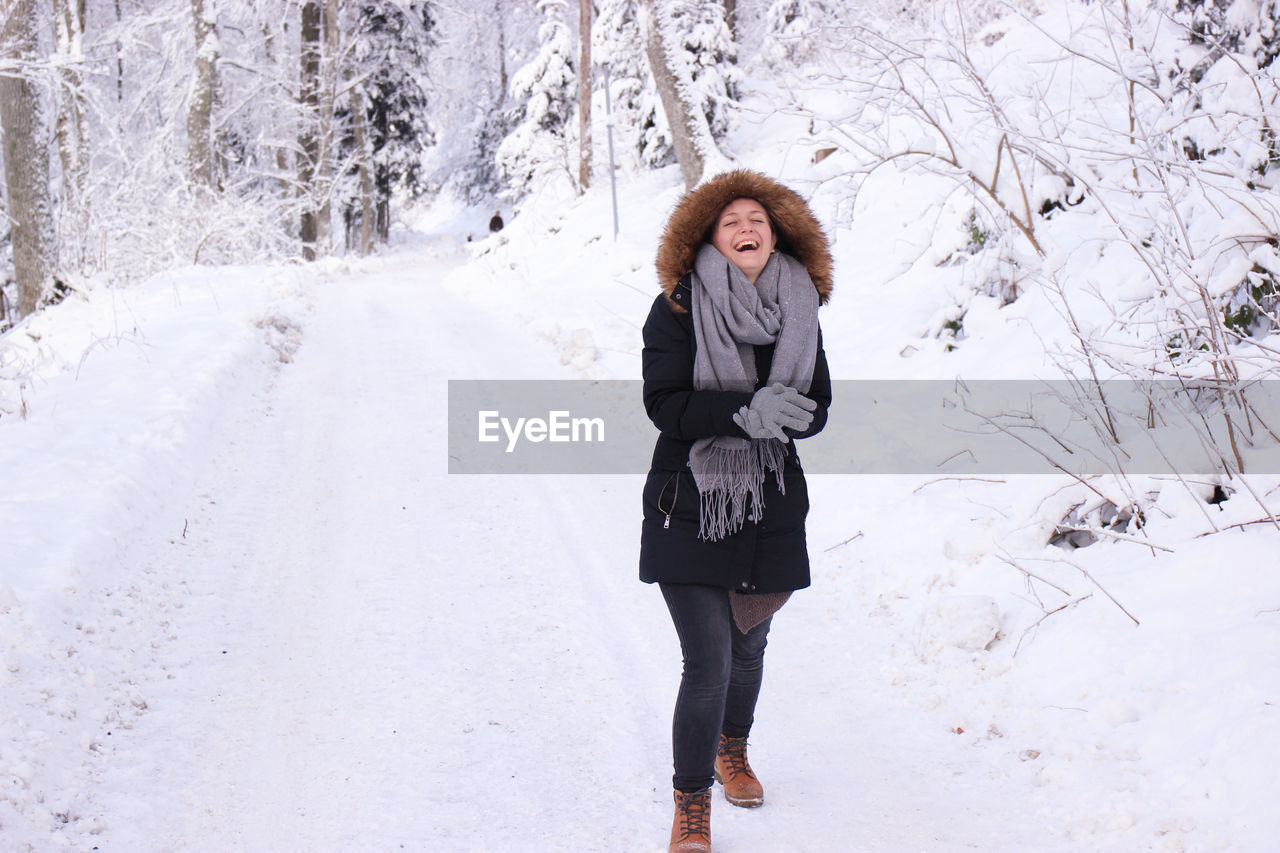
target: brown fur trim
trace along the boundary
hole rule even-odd
[[[719,213],[731,202],[740,198],[754,199],[767,210],[778,241],[777,248],[800,261],[806,268],[819,294],[821,305],[828,301],[832,287],[832,259],[827,239],[818,221],[803,198],[793,190],[760,173],[748,170],[737,170],[721,174],[700,185],[685,195],[672,212],[660,241],[657,258],[658,281],[673,308],[680,313],[686,310],[670,300],[671,295],[682,277],[691,271],[700,245],[708,239]]]

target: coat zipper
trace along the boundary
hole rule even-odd
[[[675,510],[678,499],[678,494],[679,484],[678,480],[680,472],[676,471],[669,477],[660,493],[658,505],[659,511],[665,514],[663,529],[669,529],[672,514]],[[674,477],[676,480],[676,488],[672,500],[670,508],[664,511],[661,506],[662,498]]]

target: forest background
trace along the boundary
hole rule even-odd
[[[1006,127],[1012,116],[967,63],[965,42],[1000,15],[1028,15],[1057,4],[998,0],[904,0],[848,4],[819,0],[478,0],[474,2],[239,2],[235,0],[4,0],[0,33],[0,126],[3,130],[4,227],[0,234],[0,329],[96,279],[126,284],[176,265],[302,259],[352,252],[367,254],[388,239],[397,208],[442,195],[507,208],[552,185],[571,197],[618,170],[658,169],[678,161],[687,186],[725,161],[745,75],[780,84],[775,109],[795,107],[794,81],[844,81],[845,106],[814,121],[831,141],[821,150],[850,152],[844,171],[822,173],[853,192],[869,169],[894,158],[930,155],[948,137],[946,100],[986,109],[1001,152],[957,152],[925,158],[971,182],[992,232],[1015,228],[1034,241],[1034,215],[1084,181],[1063,151],[1046,151],[1045,127]],[[1110,55],[1088,60],[1110,65],[1130,100],[1127,142],[1180,173],[1217,173],[1224,157],[1243,170],[1239,183],[1257,185],[1275,156],[1271,63],[1278,48],[1273,0],[1099,0],[1109,24]],[[1256,115],[1217,127],[1230,152],[1196,126],[1215,123],[1215,90],[1201,83],[1214,67],[1229,65],[1254,79]],[[856,119],[875,103],[934,128],[928,151],[913,153],[902,140],[867,141]],[[917,96],[907,76],[939,60],[974,85]],[[1189,50],[1155,52],[1133,40],[1154,14],[1173,24],[1160,38],[1184,42]],[[1142,113],[1143,92],[1165,102],[1177,127],[1147,124]],[[1266,313],[1246,292],[1231,309]],[[1270,293],[1266,264],[1250,284]],[[1006,175],[981,175],[1006,155]],[[1063,50],[1062,64],[1082,58]]]

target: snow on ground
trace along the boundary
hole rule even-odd
[[[118,541],[66,524],[74,587],[15,590],[5,618],[23,628],[10,636],[12,736],[6,741],[5,834],[15,847],[130,850],[659,849],[669,820],[667,737],[679,652],[658,595],[635,580],[636,502],[641,476],[569,478],[460,478],[447,475],[442,410],[448,377],[567,375],[555,348],[518,335],[487,307],[502,279],[449,268],[449,255],[428,247],[343,276],[285,277],[285,301],[250,272],[242,283],[266,290],[233,315],[178,308],[156,325],[255,327],[254,317],[297,317],[304,332],[287,365],[261,338],[243,335],[238,369],[209,379],[224,392],[190,420],[205,423],[201,444],[181,443],[115,464],[141,483],[161,483]],[[798,822],[809,823],[820,847],[843,848],[850,832],[867,848],[973,849],[1002,828],[1021,850],[1040,837],[1020,803],[988,802],[955,756],[938,756],[930,743],[958,752],[947,735],[919,718],[890,724],[899,713],[863,656],[823,653],[832,637],[797,629],[789,642],[779,630],[775,697],[767,703],[758,761],[777,753],[773,807],[754,814],[717,810],[717,842],[722,849],[757,849],[758,838],[778,839],[775,849],[815,849],[812,839],[785,840]],[[103,375],[101,387],[122,403],[170,399],[177,392],[139,382],[142,359]],[[816,598],[792,619],[833,627]],[[166,483],[161,472],[185,456],[186,474]],[[74,482],[55,488],[75,516]],[[95,450],[70,443],[63,453],[88,459]],[[30,421],[6,426],[19,434],[41,420],[33,407]],[[33,550],[24,562],[38,575],[43,553]],[[795,707],[784,699],[801,691],[816,697]],[[866,803],[850,823],[849,798]]]
[[[675,638],[656,592],[634,580],[639,477],[449,477],[444,452],[445,383],[449,378],[635,376],[654,224],[613,245],[601,194],[550,222],[467,246],[456,234],[420,234],[385,259],[288,270],[194,270],[123,294],[107,290],[50,311],[33,330],[51,355],[25,391],[27,418],[4,417],[5,541],[19,544],[5,567],[3,796],[0,829],[12,849],[224,850],[661,849],[669,818],[668,724],[679,664]],[[1176,506],[1151,538],[1178,550],[1171,555],[1116,542],[1072,555],[1143,621],[1137,628],[1078,572],[1040,566],[1073,594],[1095,594],[1039,625],[1020,572],[992,556],[1003,549],[1033,560],[1043,556],[1045,478],[999,483],[814,476],[811,537],[816,583],[778,616],[752,754],[771,794],[762,811],[713,810],[718,850],[1264,849],[1270,843],[1275,683],[1269,679],[1279,590],[1267,567],[1275,533],[1260,529],[1197,540],[1177,528],[1194,509]],[[823,318],[838,376],[857,376],[857,337],[867,331],[854,297],[840,293]],[[124,313],[139,344],[93,345],[100,324]],[[668,174],[629,187],[633,198],[679,196]],[[579,245],[571,270],[553,260]]]
[[[680,669],[677,643],[658,593],[635,580],[641,476],[466,477],[447,474],[446,381],[457,378],[638,378],[641,323],[654,296],[653,248],[680,183],[674,169],[622,178],[618,240],[605,184],[572,202],[534,197],[498,236],[485,233],[488,210],[426,209],[383,257],[282,268],[191,268],[124,290],[101,283],[0,337],[0,847],[17,850],[662,850],[670,818],[669,718]],[[1137,493],[1146,511],[1145,545],[1118,539],[1067,552],[1047,543],[1059,521],[1107,512],[1103,498],[1062,477],[811,477],[813,584],[777,616],[751,756],[770,793],[763,810],[712,809],[717,850],[739,850],[1272,850],[1277,832],[1277,643],[1280,639],[1280,579],[1272,569],[1280,531],[1257,521],[1277,499],[1277,477],[1183,483],[1153,476],[1092,484],[1117,504]],[[1010,304],[974,292],[975,265],[937,265],[964,237],[929,178],[882,170],[854,196],[808,162],[803,119],[763,110],[734,139],[742,164],[779,176],[812,197],[836,247],[836,292],[821,321],[836,379],[994,378],[1056,376],[1071,345],[1051,296],[1029,287]],[[1079,279],[1119,284],[1131,276],[1119,252],[1073,250],[1097,236],[1083,212],[1057,217],[1044,230]],[[828,433],[861,417],[836,399]],[[963,312],[962,340],[943,330]]]

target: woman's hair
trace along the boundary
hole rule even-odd
[[[805,201],[799,194],[772,178],[751,170],[735,170],[712,177],[684,195],[671,212],[659,242],[656,265],[660,287],[670,296],[681,278],[692,270],[700,245],[709,241],[723,209],[735,200],[744,198],[754,200],[765,209],[779,249],[802,263],[808,271],[823,304],[828,300],[832,287],[832,259],[828,242],[820,224]]]

